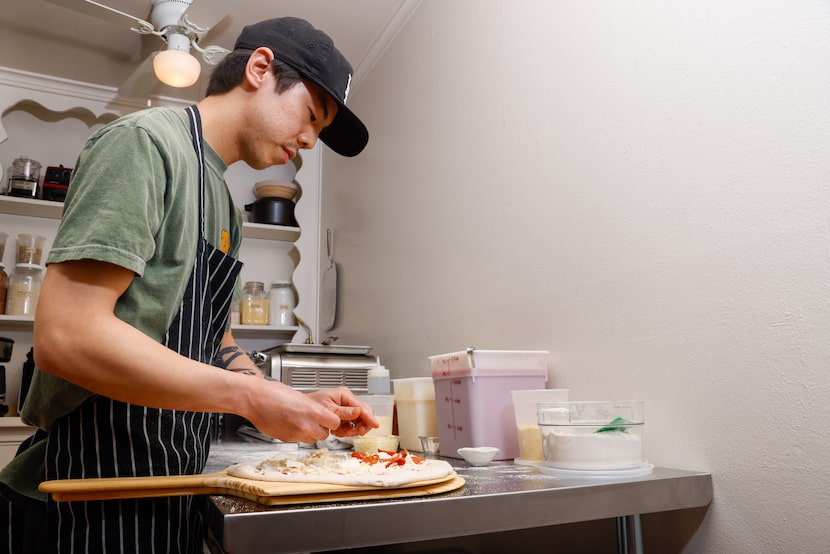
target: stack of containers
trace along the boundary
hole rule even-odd
[[[511,459],[519,456],[518,440],[511,391],[545,388],[547,377],[546,351],[485,350],[470,348],[461,351],[429,357],[435,389],[437,423],[441,452],[445,456],[456,457],[457,448],[467,447],[490,446],[499,448],[496,460]]]
[[[367,395],[361,395],[357,397],[373,409],[374,414],[380,425],[379,427],[368,432],[367,435],[382,436],[392,436],[393,426],[395,397],[391,393],[391,387],[390,372],[385,366],[381,365],[378,358],[377,365],[369,369],[367,373]]]
[[[436,437],[438,432],[436,418],[435,388],[433,380],[429,377],[421,378],[405,378],[392,380],[396,405],[397,421],[401,447],[413,451],[424,451],[419,437]]]

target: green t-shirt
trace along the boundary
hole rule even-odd
[[[115,315],[160,342],[177,312],[194,264],[199,233],[198,204],[198,162],[192,143],[187,115],[184,111],[170,108],[152,108],[123,117],[93,134],[81,152],[74,171],[57,235],[47,258],[47,264],[83,259],[92,259],[115,264],[135,272],[136,277],[116,304]],[[205,143],[205,236],[212,245],[237,258],[241,240],[241,213],[235,206],[223,177],[227,166],[213,149]],[[59,417],[75,408],[92,393],[37,370],[21,414],[25,420],[46,429]]]

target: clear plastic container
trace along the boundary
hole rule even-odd
[[[425,451],[421,437],[433,437],[437,443],[438,429],[436,414],[435,385],[431,377],[423,377],[419,378],[409,378],[395,379],[391,381],[395,397],[398,429],[401,447],[413,451]]]
[[[38,265],[41,263],[45,238],[44,236],[22,233],[17,236],[16,264],[33,264]]]
[[[357,395],[358,399],[368,405],[373,409],[375,418],[379,421],[379,427],[368,432],[367,435],[372,435],[387,436],[392,435],[394,407],[394,395]]]
[[[517,461],[539,462],[543,460],[543,455],[541,435],[537,419],[537,403],[544,402],[559,402],[568,400],[569,389],[534,389],[532,390],[515,390],[511,392],[516,423],[519,452],[519,457]]]
[[[296,318],[293,311],[296,307],[296,297],[290,281],[284,280],[272,281],[269,293],[269,307],[270,311],[269,324],[275,326],[292,326],[296,325]]]
[[[643,454],[644,401],[573,401],[569,402],[543,402],[537,404],[537,420],[540,428],[543,446],[544,463],[555,468],[574,470],[611,470],[635,467],[644,463]]]
[[[19,263],[15,267],[8,279],[8,288],[6,296],[5,311],[7,315],[34,316],[41,287],[43,268],[37,264]]]
[[[240,303],[240,322],[244,325],[267,325],[269,318],[269,300],[262,282],[246,282],[244,288],[244,293]]]
[[[4,232],[0,232],[0,262],[2,262],[4,257],[5,251],[5,247],[7,242],[8,236],[8,234]]]

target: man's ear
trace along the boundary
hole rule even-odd
[[[260,47],[253,52],[246,63],[245,75],[245,79],[249,86],[253,88],[258,88],[264,83],[266,75],[271,69],[271,63],[274,58],[273,52],[268,47]]]

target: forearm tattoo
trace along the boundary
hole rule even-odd
[[[214,363],[218,367],[232,371],[251,375],[255,375],[255,371],[247,367],[231,367],[232,362],[241,356],[247,356],[238,346],[231,346],[222,349],[217,354]]]

